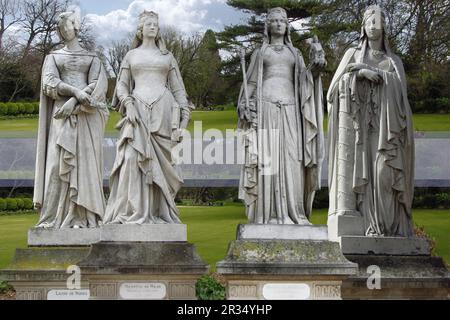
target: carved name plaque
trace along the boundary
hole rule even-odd
[[[54,289],[47,292],[47,300],[89,300],[90,296],[90,292],[89,289]]]
[[[262,294],[265,299],[270,300],[304,300],[309,299],[311,291],[309,285],[301,283],[268,283],[263,286]]]
[[[156,299],[162,299],[166,297],[166,285],[163,283],[121,283],[119,291],[120,297],[123,299],[145,300]]]

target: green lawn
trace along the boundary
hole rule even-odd
[[[188,225],[188,241],[195,244],[203,259],[212,266],[217,262],[223,259],[226,253],[229,241],[235,239],[236,233],[236,226],[240,223],[246,223],[243,205],[231,205],[223,207],[180,207],[182,221]],[[26,214],[13,216],[0,216],[0,269],[5,267],[10,263],[16,247],[26,247],[27,230],[35,224],[38,218],[36,214]],[[437,243],[436,253],[450,263],[450,210],[414,210],[415,223],[424,227],[427,233],[436,239]],[[325,209],[313,212],[312,223],[317,224],[326,224],[327,217]]]
[[[192,119],[188,129],[193,133],[194,121],[202,121],[202,129],[205,130],[212,128],[218,129],[222,131],[226,129],[235,129],[237,124],[237,114],[235,110],[228,110],[224,111],[194,111],[192,114]],[[0,120],[0,137],[35,137],[37,130],[37,118],[28,118],[26,119]],[[450,131],[450,114],[416,114],[414,117],[414,125],[416,130],[423,131]],[[120,119],[120,115],[116,112],[112,112],[106,128],[106,136],[114,136],[118,134],[117,130],[114,127]],[[325,119],[324,124],[325,131],[327,127],[327,122]]]

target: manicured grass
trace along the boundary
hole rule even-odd
[[[199,254],[207,263],[211,265],[211,270],[215,269],[215,263],[223,259],[226,254],[229,242],[236,238],[236,228],[239,223],[246,223],[246,219],[244,207],[240,205],[233,206],[217,207],[180,207],[182,221],[188,225],[188,241],[195,244]]]
[[[415,129],[419,131],[450,131],[450,114],[415,114],[413,120]]]
[[[237,204],[220,207],[180,207],[181,220],[188,225],[188,241],[195,244],[201,257],[214,269],[214,264],[225,257],[229,242],[235,238],[237,224],[246,222],[244,207]],[[15,248],[26,247],[27,230],[35,224],[38,218],[37,214],[25,214],[23,215],[0,216],[0,269],[8,265],[13,257]],[[436,253],[450,263],[450,210],[422,210],[418,209],[413,211],[416,224],[424,226],[427,233],[437,240]],[[327,214],[325,209],[313,211],[312,223],[326,225]]]
[[[28,229],[36,224],[38,220],[38,216],[35,212],[30,214],[11,215],[5,216],[0,216],[0,269],[6,267],[12,260],[16,248],[24,248],[27,244],[27,233]]]
[[[195,122],[201,121],[203,131],[211,128],[220,130],[224,132],[227,129],[236,129],[238,120],[237,112],[234,110],[229,110],[225,111],[194,111],[192,114],[192,118],[189,125],[188,130],[193,132]]]
[[[194,111],[192,114],[192,119],[188,128],[193,133],[195,121],[202,121],[202,131],[212,128],[220,130],[224,132],[227,129],[236,129],[237,123],[237,114],[236,110],[228,110],[224,111]],[[0,120],[0,137],[32,137],[36,136],[38,122],[38,118],[28,118],[26,119]],[[416,130],[421,131],[436,131],[441,132],[450,131],[450,114],[416,114],[414,117],[414,125]],[[122,117],[116,112],[112,112],[106,127],[106,136],[117,136],[118,132],[114,127]],[[324,128],[327,129],[327,118],[324,121]]]

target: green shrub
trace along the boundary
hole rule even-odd
[[[436,208],[437,206],[437,199],[435,195],[433,194],[425,194],[423,197],[423,207],[426,208]]]
[[[23,199],[24,203],[24,209],[27,210],[32,210],[34,208],[32,199],[30,198],[25,198]]]
[[[0,294],[4,294],[10,292],[14,290],[12,286],[5,281],[0,281]]]
[[[22,102],[18,103],[17,102],[18,109],[18,113],[21,114],[26,114],[26,104]]]
[[[7,204],[5,199],[0,198],[0,211],[5,211],[7,208]]]
[[[34,110],[35,108],[33,103],[27,103],[23,104],[25,105],[25,113],[28,114],[34,114]]]
[[[34,102],[33,104],[34,108],[34,112],[33,113],[35,114],[39,114],[39,102]]]
[[[450,195],[447,193],[438,193],[437,195],[436,193],[436,198],[438,207],[447,208],[449,208],[450,206]]]
[[[17,198],[16,201],[17,202],[17,206],[18,210],[23,210],[25,205],[23,199],[19,198]]]
[[[8,108],[6,103],[0,103],[0,115],[4,115],[3,116],[8,114]]]
[[[17,115],[19,112],[18,104],[16,103],[15,103],[9,102],[11,103],[7,103],[8,113],[6,114],[11,115]]]
[[[414,229],[415,236],[423,238],[429,243],[430,247],[431,254],[434,256],[436,256],[436,251],[435,253],[437,243],[435,238],[431,236],[425,231],[425,227],[423,226],[416,225],[415,224]]]
[[[14,211],[18,210],[18,208],[17,199],[11,198],[7,198],[6,200],[7,206],[7,210],[10,211]]]
[[[226,296],[226,291],[225,287],[217,278],[217,276],[211,275],[204,275],[197,280],[196,287],[196,295],[199,300],[225,300]]]

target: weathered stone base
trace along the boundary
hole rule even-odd
[[[364,227],[363,217],[359,212],[355,211],[341,211],[334,214],[329,215],[327,224],[328,226],[328,230],[329,240],[334,241],[338,241],[341,236],[353,235],[358,236],[364,236],[365,232]]]
[[[88,228],[72,229],[74,228],[56,229],[33,228],[28,231],[28,246],[56,246],[54,247],[63,246],[87,246],[100,240],[100,228]]]
[[[364,236],[343,236],[339,238],[342,251],[345,255],[357,255],[361,254],[366,255],[397,255],[401,256],[418,255],[430,255],[430,246],[428,242],[425,238],[415,237],[408,238],[402,237],[386,237]]]
[[[450,279],[448,270],[443,259],[439,257],[423,256],[351,255],[345,255],[349,260],[358,264],[358,274],[350,277],[343,282],[342,287],[342,299],[450,299]],[[379,267],[380,275],[380,289],[369,289],[367,284],[368,278],[373,272],[368,273],[369,266],[375,266]],[[370,281],[372,288],[375,283],[374,281]]]
[[[230,243],[227,257],[217,264],[217,271],[226,279],[228,286],[227,299],[274,299],[273,293],[279,289],[278,296],[282,295],[286,300],[285,293],[289,291],[292,299],[340,299],[340,286],[342,281],[349,276],[356,273],[357,265],[348,261],[342,254],[338,243],[324,240],[237,240]]]
[[[17,249],[13,263],[8,269],[0,271],[0,277],[10,283],[16,290],[16,298],[23,300],[34,300],[47,299],[49,292],[56,289],[67,290],[67,278],[73,274],[66,273],[67,267],[74,265],[79,266],[81,273],[81,289],[89,289],[89,299],[195,299],[195,284],[198,278],[208,272],[208,267],[198,255],[193,245],[186,242],[99,242],[90,247],[74,248],[39,248]]]
[[[185,224],[112,224],[102,226],[98,228],[85,228],[75,229],[71,228],[55,229],[34,228],[29,230],[28,235],[28,246],[87,246],[100,241],[143,242],[157,242],[178,241],[183,242],[187,241],[187,228]]]
[[[196,299],[195,284],[198,278],[208,272],[209,266],[204,263],[196,251],[194,245],[184,242],[151,242],[141,243],[119,242],[101,242],[93,244],[89,255],[79,263],[82,273],[90,284],[91,299]]]
[[[328,240],[328,231],[326,226],[308,225],[291,225],[269,224],[240,224],[237,229],[237,240],[260,240],[264,239],[269,240]]]
[[[67,289],[67,279],[71,275],[65,272],[69,266],[78,264],[77,263],[89,254],[89,247],[81,247],[79,248],[37,248],[17,249],[12,263],[8,268],[0,271],[0,278],[10,283],[16,291],[16,300],[46,300],[50,290]],[[82,276],[80,289],[87,289],[88,285]]]

